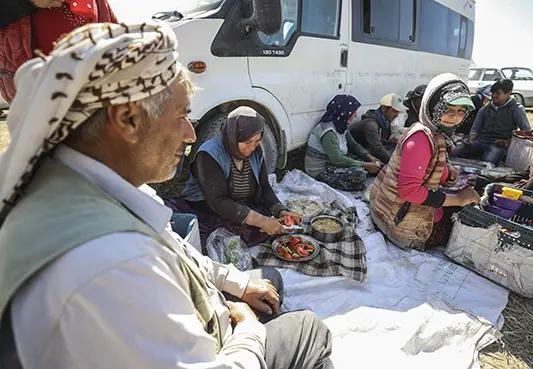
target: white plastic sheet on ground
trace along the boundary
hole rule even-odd
[[[292,197],[305,197],[323,201],[337,201],[345,206],[356,205],[360,219],[357,229],[367,248],[368,280],[363,284],[341,277],[319,278],[307,276],[291,270],[281,269],[285,284],[284,310],[309,309],[318,314],[326,323],[332,332],[334,339],[331,367],[337,369],[368,368],[422,369],[433,368],[478,368],[477,358],[478,350],[499,337],[498,327],[502,325],[501,313],[507,304],[508,291],[440,256],[415,251],[407,252],[386,243],[381,233],[374,232],[367,204],[348,193],[341,193],[315,181],[300,171],[292,171],[286,175],[281,183],[274,184],[274,189],[281,200]]]

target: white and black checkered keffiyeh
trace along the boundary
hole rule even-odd
[[[81,27],[62,38],[49,55],[33,59],[21,66],[15,76],[17,94],[10,108],[7,123],[11,141],[7,151],[0,156],[0,196],[2,201],[0,211],[0,225],[22,194],[43,156],[63,140],[98,109],[108,106],[141,100],[161,91],[174,81],[179,69],[176,37],[172,30],[165,25],[144,23],[136,25],[92,24]]]
[[[320,242],[321,251],[319,255],[311,260],[303,262],[293,262],[285,261],[276,257],[271,249],[265,247],[257,256],[257,260],[260,266],[268,266],[280,268],[289,268],[310,276],[328,277],[333,276],[343,276],[352,279],[361,283],[365,281],[367,273],[366,254],[364,243],[357,234],[355,230],[357,218],[356,208],[352,207],[344,210],[334,202],[333,204],[326,206],[322,214],[336,217],[342,219],[345,225],[343,238],[339,242],[325,244]],[[309,234],[311,230],[310,218],[305,218],[301,225],[305,234]]]

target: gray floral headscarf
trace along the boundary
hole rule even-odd
[[[442,134],[445,138],[449,150],[454,144],[451,136],[453,132],[447,133],[442,131],[440,125],[441,120],[445,113],[449,104],[454,101],[460,98],[470,98],[469,90],[466,84],[457,76],[449,73],[445,73],[434,78],[427,87],[422,100],[422,106],[420,116],[420,122],[433,131]],[[466,113],[464,119],[466,119],[469,112]]]

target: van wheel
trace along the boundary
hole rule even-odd
[[[515,94],[511,95],[514,96],[514,97],[518,103],[524,106],[524,99],[522,95],[520,94]]]
[[[221,113],[214,116],[199,127],[197,131],[197,140],[192,149],[189,158],[192,159],[200,146],[205,142],[219,135],[222,125],[226,121],[227,114]],[[260,144],[265,160],[266,167],[269,174],[275,172],[278,155],[278,145],[276,137],[270,126],[267,123],[264,128],[264,134]]]

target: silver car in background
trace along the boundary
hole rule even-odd
[[[0,96],[0,118],[3,118],[9,107],[8,103]]]
[[[517,102],[527,107],[533,107],[533,72],[530,68],[520,67],[488,68],[476,68],[470,68],[468,84],[471,93],[475,93],[478,88],[483,87],[487,85],[491,85],[500,79],[510,79],[514,82],[513,96],[516,98]]]

